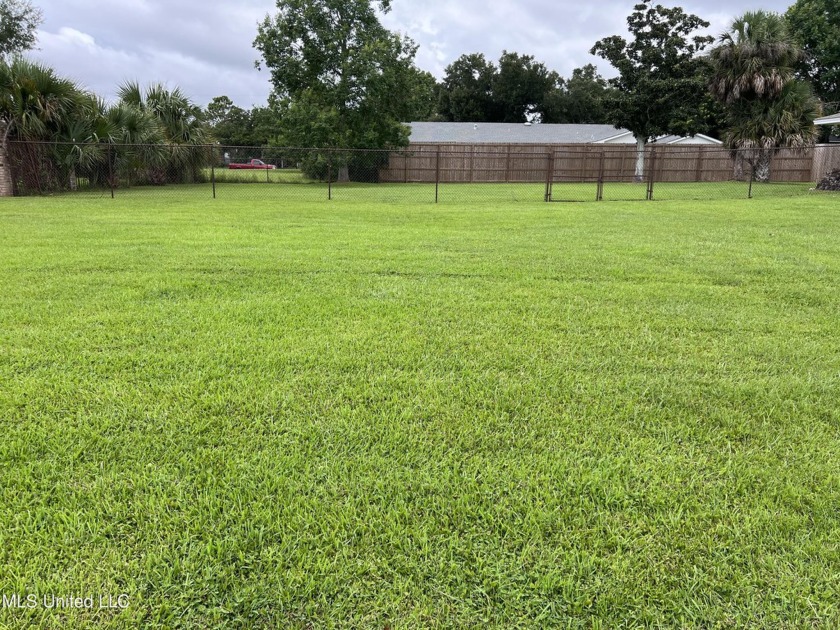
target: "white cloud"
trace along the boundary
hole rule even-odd
[[[92,36],[69,27],[62,27],[59,31],[57,38],[70,45],[77,45],[89,49],[95,49],[96,45],[95,40]]]

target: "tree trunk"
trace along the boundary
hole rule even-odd
[[[78,188],[78,181],[74,164],[70,169],[69,176],[69,186],[71,191],[76,191]]]
[[[772,155],[771,151],[766,149],[761,149],[758,153],[753,169],[754,175],[754,180],[758,182],[768,182],[770,179],[770,163]]]
[[[636,134],[637,152],[634,181],[639,182],[644,182],[645,158],[645,154],[646,138]]]
[[[0,122],[0,138],[2,138],[2,142],[0,142],[0,197],[4,197],[13,196],[14,193],[13,188],[11,172],[11,167],[8,156],[8,136],[9,128],[7,123]]]
[[[735,155],[734,162],[734,166],[733,177],[735,181],[743,181],[747,178],[744,177],[744,160],[743,151],[738,150]]]
[[[349,182],[349,169],[348,165],[343,165],[339,167],[337,178],[337,182]]]

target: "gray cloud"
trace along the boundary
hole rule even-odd
[[[45,13],[35,57],[107,99],[113,99],[119,84],[132,79],[144,84],[155,81],[182,88],[196,103],[204,105],[214,96],[226,94],[243,107],[264,103],[270,90],[267,72],[253,68],[260,55],[252,46],[259,20],[276,9],[273,0],[239,0],[232,2],[141,0],[35,0]],[[582,64],[595,63],[606,77],[613,73],[607,64],[587,53],[596,40],[605,36],[625,32],[626,18],[634,3],[611,0],[597,3],[562,0],[522,0],[517,3],[495,0],[426,0],[419,2],[395,0],[393,10],[382,18],[386,27],[408,35],[418,43],[417,65],[440,77],[448,64],[464,53],[480,52],[494,61],[506,50],[532,55],[565,77]],[[723,31],[735,15],[758,8],[785,12],[791,1],[764,0],[761,6],[739,0],[684,3],[680,6],[712,23],[709,30],[714,36]]]

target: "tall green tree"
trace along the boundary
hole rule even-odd
[[[277,14],[267,17],[259,26],[254,45],[262,54],[264,66],[269,70],[274,91],[283,113],[277,140],[290,146],[351,148],[387,148],[407,145],[409,130],[404,123],[416,118],[417,91],[431,86],[424,75],[414,64],[416,46],[412,40],[390,32],[383,27],[370,0],[277,0]],[[374,4],[384,13],[390,10],[390,0],[380,0]],[[347,178],[349,164],[341,164],[341,179]],[[313,175],[317,169],[314,165],[310,170]]]
[[[814,93],[823,101],[827,114],[840,110],[840,0],[798,0],[786,11],[785,18],[791,36],[802,49],[804,54],[796,69],[799,76],[809,81],[813,87]]]
[[[527,121],[539,115],[541,117],[546,108],[546,102],[552,92],[559,88],[561,78],[557,73],[548,69],[544,64],[535,60],[533,56],[504,51],[498,63],[498,71],[492,83],[492,93],[497,121],[515,123]]]
[[[444,120],[458,122],[524,122],[536,118],[543,119],[552,95],[558,88],[561,82],[559,75],[531,56],[504,51],[497,65],[489,61],[480,53],[464,54],[448,66],[439,91],[439,115]]]
[[[267,105],[245,109],[238,106],[225,94],[213,98],[204,111],[203,115],[209,131],[215,141],[225,146],[250,147],[263,147],[275,139],[281,116],[282,107],[275,96],[271,95]]]
[[[254,136],[254,123],[252,111],[241,108],[235,105],[229,97],[224,95],[213,98],[204,111],[204,117],[214,139],[223,145],[234,146],[254,146],[266,143],[257,141]]]
[[[561,79],[559,87],[548,94],[544,106],[542,114],[542,122],[549,123],[578,124],[609,124],[604,105],[609,93],[613,89],[603,77],[597,72],[597,68],[592,64],[588,64],[582,67],[574,69],[571,77],[567,79]]]
[[[283,102],[272,92],[268,97],[266,105],[254,107],[251,111],[251,115],[253,124],[253,131],[254,145],[257,146],[272,144],[278,145],[283,144],[278,136],[284,110]]]
[[[7,57],[13,54],[20,53],[33,48],[36,42],[36,30],[43,20],[43,16],[41,10],[33,5],[27,0],[0,0],[0,57]]]
[[[453,122],[495,122],[493,90],[497,70],[494,64],[486,59],[483,54],[476,53],[463,55],[447,66],[440,90],[439,112],[443,120]]]
[[[727,146],[752,165],[754,177],[761,182],[769,179],[770,160],[775,150],[781,147],[801,148],[813,144],[817,132],[813,125],[814,118],[819,115],[819,104],[808,86],[794,78],[794,68],[804,53],[789,34],[783,17],[777,13],[760,10],[746,13],[735,19],[730,29],[719,38],[719,42],[709,55],[713,71],[710,87],[712,94],[725,106],[727,129],[724,138]]]
[[[658,136],[671,133],[680,134],[692,134],[705,131],[699,95],[705,93],[708,80],[707,63],[698,55],[705,47],[714,41],[712,37],[694,34],[699,29],[708,27],[709,23],[679,7],[669,8],[647,2],[634,5],[634,12],[626,19],[632,40],[616,35],[599,40],[589,52],[610,62],[620,75],[609,82],[616,90],[608,94],[604,103],[608,120],[618,128],[625,128],[633,132],[637,145],[636,180],[643,180],[645,148],[646,143]]]
[[[409,99],[408,109],[410,113],[411,120],[406,122],[433,120],[437,118],[437,114],[439,98],[439,84],[431,73],[414,68],[411,80],[413,87],[411,94],[407,95]]]
[[[779,14],[762,10],[745,13],[734,20],[729,30],[720,36],[718,45],[712,49],[709,56],[713,64],[712,93],[727,105],[741,101],[764,98],[772,98],[780,94],[785,84],[794,78],[794,65],[802,58],[802,50],[790,36],[783,19]]]

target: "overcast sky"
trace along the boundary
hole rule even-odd
[[[145,84],[156,81],[180,88],[197,104],[205,106],[214,96],[225,94],[243,108],[264,104],[270,90],[267,72],[253,68],[260,55],[252,46],[258,22],[276,8],[274,0],[52,0],[32,0],[45,14],[33,56],[108,100],[113,99],[118,86],[129,79]],[[387,28],[411,36],[419,45],[416,65],[442,78],[446,66],[464,53],[480,52],[493,61],[505,50],[531,55],[565,77],[576,67],[594,62],[605,77],[614,74],[606,62],[587,53],[596,40],[612,34],[626,34],[626,19],[636,1],[601,0],[393,0],[393,10],[382,19]],[[746,0],[693,0],[680,5],[711,23],[710,33],[718,36],[737,14],[760,8],[782,12],[795,0],[761,0],[760,4]]]

